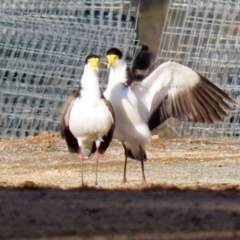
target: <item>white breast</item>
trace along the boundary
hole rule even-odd
[[[131,141],[134,139],[139,139],[139,142],[144,144],[150,140],[151,134],[147,125],[143,120],[140,115],[138,107],[138,100],[135,95],[130,88],[126,87],[119,83],[113,88],[109,97],[109,100],[113,106],[116,118],[116,122],[114,134],[114,137],[122,141]]]
[[[76,138],[80,137],[83,138],[90,138],[93,142],[96,138],[100,138],[108,132],[113,122],[112,116],[111,115],[103,100],[101,99],[85,99],[77,98],[74,103],[70,116],[70,120],[69,125],[71,131]]]

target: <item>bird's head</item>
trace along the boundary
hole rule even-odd
[[[97,55],[91,54],[89,55],[88,55],[85,61],[85,64],[87,64],[92,67],[98,72],[99,72],[99,67],[100,57]]]
[[[108,68],[113,67],[115,67],[117,62],[117,60],[122,58],[122,53],[119,49],[115,48],[112,48],[108,50],[106,54],[107,62],[107,66]]]

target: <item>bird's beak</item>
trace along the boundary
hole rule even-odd
[[[90,60],[92,62],[90,63],[93,68],[98,72],[99,72],[99,60],[100,62],[99,58],[94,58]]]
[[[107,55],[107,68],[109,68],[113,66],[115,66],[116,62],[116,56],[114,55]]]
[[[95,69],[97,73],[99,73],[99,69],[98,66],[93,68]]]

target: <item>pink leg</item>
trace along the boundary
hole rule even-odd
[[[128,152],[126,147],[124,143],[122,143],[124,150],[125,158],[124,169],[124,173],[122,181],[122,184],[128,183],[128,181],[126,177],[127,162]]]
[[[79,148],[79,156],[81,168],[81,185],[84,186],[83,173],[83,162],[84,158],[81,148]]]
[[[98,147],[95,154],[96,168],[96,175],[95,186],[98,186],[98,169],[99,155],[99,149]]]
[[[142,176],[142,185],[146,185],[147,183],[144,171],[144,156],[145,154],[140,144],[139,146],[140,154],[141,162]]]

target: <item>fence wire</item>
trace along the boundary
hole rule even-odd
[[[106,83],[105,56],[107,49],[114,46],[121,49],[130,66],[136,57],[139,47],[139,41],[137,37],[137,27],[139,8],[139,3],[133,5],[131,0],[23,0],[1,0],[0,5],[0,91],[0,138],[20,138],[41,133],[42,131],[57,132],[60,128],[60,111],[65,100],[78,86],[80,77],[82,73],[86,56],[92,53],[98,54],[102,57],[100,81],[103,89]]]
[[[208,0],[171,0],[170,2],[160,43],[157,57],[156,66],[161,63],[170,59],[192,68],[216,84],[238,102],[239,104],[224,122],[211,125],[207,124],[195,124],[176,121],[171,120],[171,123],[167,123],[178,136],[189,137],[204,137],[227,136],[239,136],[240,132],[240,64],[240,0],[227,0],[222,1]]]

